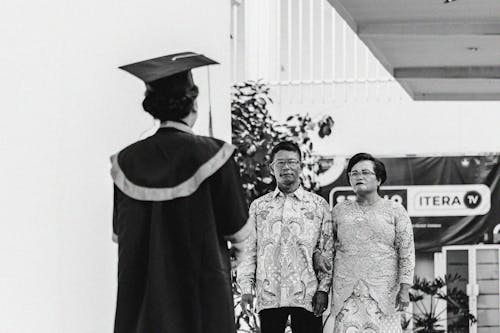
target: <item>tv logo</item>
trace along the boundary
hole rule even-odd
[[[413,216],[460,216],[483,215],[489,212],[491,203],[491,194],[490,190],[486,185],[480,184],[468,184],[464,185],[441,185],[419,186],[413,186],[408,190],[409,198],[409,204],[408,211],[412,211]]]
[[[481,204],[482,198],[480,193],[476,191],[470,191],[466,193],[464,199],[464,203],[468,208],[472,209],[476,208]]]

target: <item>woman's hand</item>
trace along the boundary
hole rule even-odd
[[[409,296],[410,285],[405,283],[401,283],[399,292],[398,293],[396,297],[396,301],[395,306],[397,309],[397,311],[404,311],[405,308],[409,306],[410,299]]]

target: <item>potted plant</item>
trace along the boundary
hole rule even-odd
[[[424,278],[415,277],[413,285],[410,294],[410,300],[413,304],[413,313],[410,313],[411,318],[403,323],[403,329],[408,330],[410,321],[414,322],[412,332],[429,333],[444,333],[446,324],[441,317],[444,312],[447,311],[447,321],[454,323],[448,327],[448,332],[461,332],[460,327],[466,327],[478,320],[469,312],[467,295],[464,291],[456,287],[457,282],[464,281],[459,274],[452,275],[448,274],[443,278],[439,277],[432,280],[428,280]],[[438,307],[438,302],[445,302],[446,307]],[[446,287],[446,292],[443,288]]]

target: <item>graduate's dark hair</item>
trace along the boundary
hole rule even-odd
[[[387,177],[386,169],[384,164],[378,159],[374,157],[368,153],[358,153],[351,157],[347,165],[346,176],[349,183],[349,174],[354,165],[361,161],[367,160],[372,162],[374,166],[374,170],[377,180],[381,181],[381,185],[386,181]]]
[[[145,111],[155,118],[163,122],[169,120],[177,121],[186,117],[193,110],[194,104],[199,92],[196,85],[186,87],[181,85],[177,87],[168,86],[153,82],[147,86],[144,100],[142,104]]]
[[[296,152],[298,154],[300,162],[302,160],[302,156],[301,151],[298,145],[295,143],[291,141],[282,141],[273,147],[270,153],[270,161],[273,162],[275,157],[276,153],[283,150],[288,151]]]

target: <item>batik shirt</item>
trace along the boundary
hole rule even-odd
[[[412,224],[406,211],[402,205],[387,199],[382,199],[370,206],[361,206],[355,201],[347,200],[336,205],[332,213],[335,238],[335,250],[332,305],[334,316],[338,314],[353,291],[359,280],[368,288],[368,293],[375,301],[383,314],[387,315],[395,313],[395,301],[401,283],[412,284],[415,264],[415,256]]]
[[[315,272],[313,268],[313,252],[319,252],[329,260],[333,260],[333,245],[331,212],[328,203],[322,197],[299,188],[294,193],[286,195],[277,189],[255,200],[251,205],[249,212],[249,221],[255,225],[255,233],[246,240],[246,255],[238,270],[238,282],[243,293],[252,293],[254,288],[257,299],[257,311],[270,308],[289,307],[300,307],[312,312],[312,298],[316,291],[323,291],[328,293],[331,285],[332,273]]]

